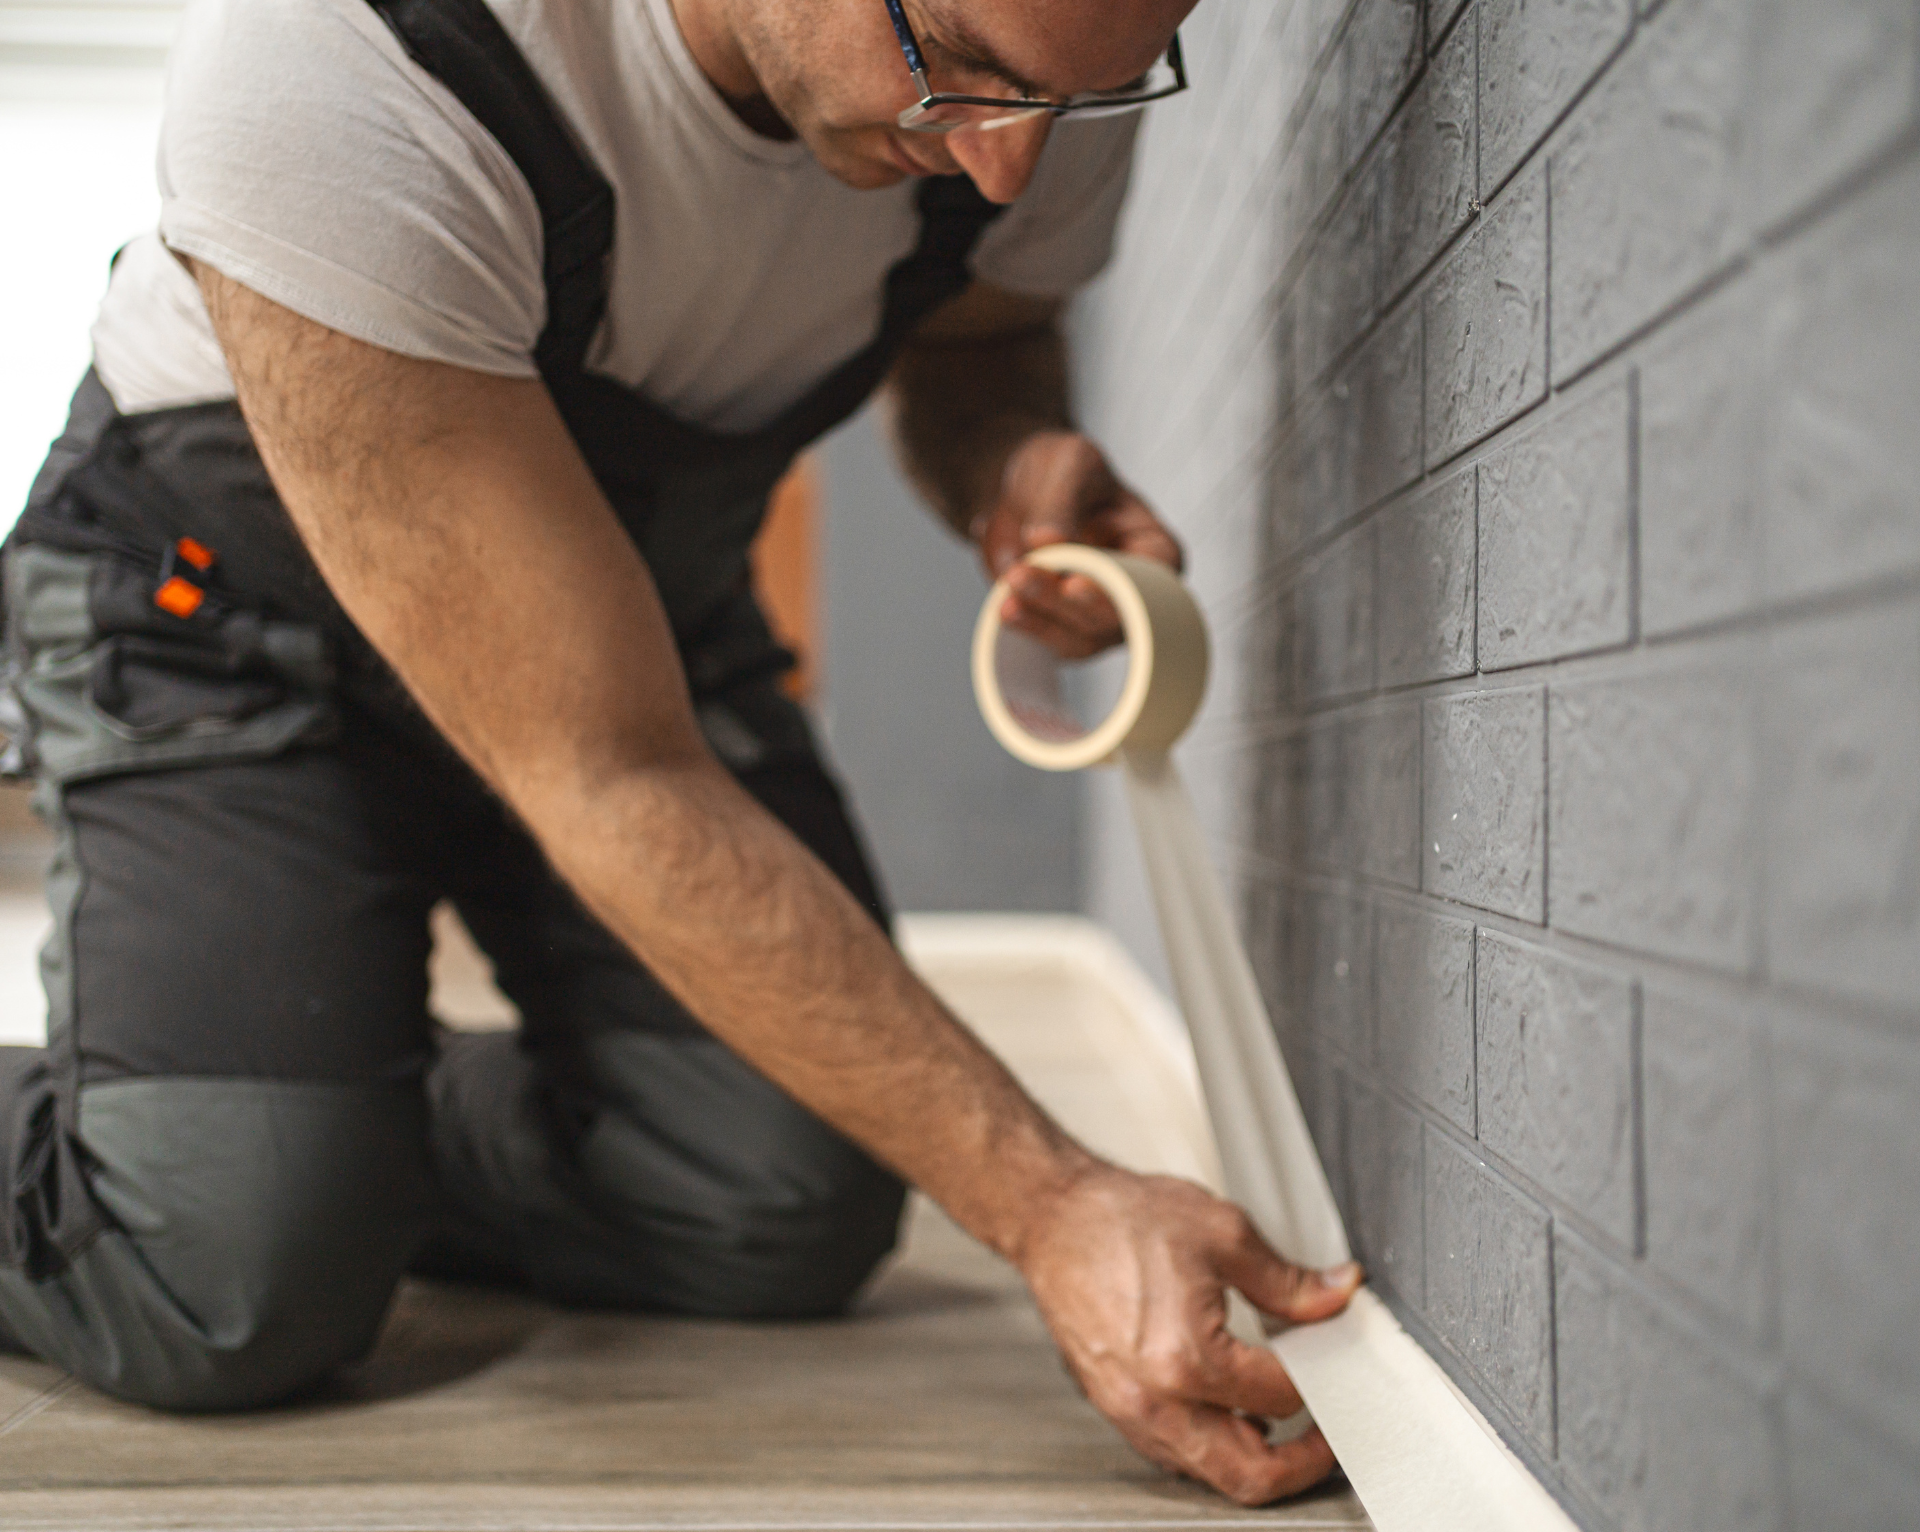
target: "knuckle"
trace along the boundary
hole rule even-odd
[[[1158,1349],[1147,1357],[1144,1372],[1148,1385],[1160,1393],[1183,1397],[1189,1397],[1200,1391],[1205,1382],[1206,1370],[1200,1358],[1189,1346],[1183,1345]]]

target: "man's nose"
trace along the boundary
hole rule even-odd
[[[1000,125],[969,128],[947,136],[947,145],[956,163],[989,201],[1002,204],[1013,202],[1028,185],[1053,124],[1053,114],[1041,112]]]

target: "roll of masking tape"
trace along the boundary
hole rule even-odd
[[[1118,700],[1103,720],[1089,728],[1075,714],[1062,693],[1063,662],[1042,642],[1002,625],[1001,611],[1011,590],[1004,578],[993,586],[976,626],[973,648],[973,681],[984,717],[994,735],[1015,758],[1045,770],[1070,771],[1108,762],[1124,749],[1137,753],[1165,752],[1189,726],[1205,692],[1208,669],[1208,640],[1203,616],[1178,575],[1161,562],[1075,544],[1056,544],[1034,551],[1025,562],[1048,571],[1084,575],[1106,594],[1119,613],[1130,663]]]
[[[1323,1268],[1348,1258],[1345,1230],[1207,844],[1169,753],[1198,710],[1206,686],[1208,647],[1204,617],[1176,574],[1155,562],[1066,543],[1038,550],[1027,560],[1040,568],[1085,575],[1104,591],[1119,611],[1129,658],[1118,703],[1091,728],[1076,717],[1063,692],[1063,663],[1042,644],[1001,624],[1009,586],[996,583],[976,625],[972,660],[978,702],[994,735],[1019,760],[1060,772],[1120,760],[1177,995],[1185,1017],[1228,1191],[1278,1252],[1301,1264]],[[1574,1532],[1572,1522],[1452,1389],[1452,1385],[1374,1295],[1364,1288],[1335,1320],[1289,1329],[1272,1341],[1380,1532]]]
[[[1027,561],[1051,572],[1083,574],[1109,596],[1120,616],[1129,664],[1118,702],[1091,727],[1077,717],[1063,693],[1063,662],[1041,642],[1003,625],[1001,613],[1011,589],[1003,578],[989,594],[976,627],[972,659],[977,700],[992,732],[1016,758],[1043,769],[1065,772],[1120,759],[1175,985],[1186,1018],[1229,1192],[1282,1254],[1307,1265],[1326,1266],[1348,1258],[1346,1234],[1201,830],[1168,752],[1197,713],[1207,681],[1208,643],[1204,617],[1179,576],[1162,563],[1071,543],[1037,549]]]

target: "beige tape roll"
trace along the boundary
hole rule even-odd
[[[1043,643],[1003,626],[999,614],[1010,592],[1005,579],[996,583],[984,604],[975,631],[972,657],[974,686],[982,714],[998,741],[1017,758],[1042,770],[1071,771],[1111,761],[1123,749],[1142,754],[1163,753],[1187,730],[1205,693],[1209,659],[1205,618],[1176,572],[1156,561],[1075,544],[1055,544],[1034,551],[1025,561],[1050,572],[1082,574],[1100,587],[1120,613],[1129,665],[1119,700],[1103,720],[1090,728],[1074,715],[1061,690],[1062,662]]]

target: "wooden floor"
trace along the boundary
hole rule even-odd
[[[44,1528],[447,1529],[712,1529],[998,1528],[1367,1527],[1356,1499],[1339,1487],[1265,1512],[1245,1512],[1139,1461],[1075,1393],[1016,1278],[922,1201],[913,1208],[904,1249],[847,1322],[749,1325],[573,1314],[486,1292],[412,1283],[401,1293],[381,1344],[368,1361],[299,1405],[242,1417],[173,1418],[107,1401],[34,1362],[0,1358],[0,1526],[18,1532]],[[1210,1146],[1194,1140],[1192,1104],[1169,1086],[1155,1099],[1157,1072],[1114,1046],[1123,1026],[1084,996],[1048,992],[1044,983],[945,971],[934,981],[1077,1133],[1137,1166],[1205,1175]],[[488,1021],[490,1000],[466,959],[443,960],[441,992],[473,1021]],[[37,913],[20,897],[0,901],[0,962],[18,963]],[[19,975],[0,975],[0,996],[15,997]]]

